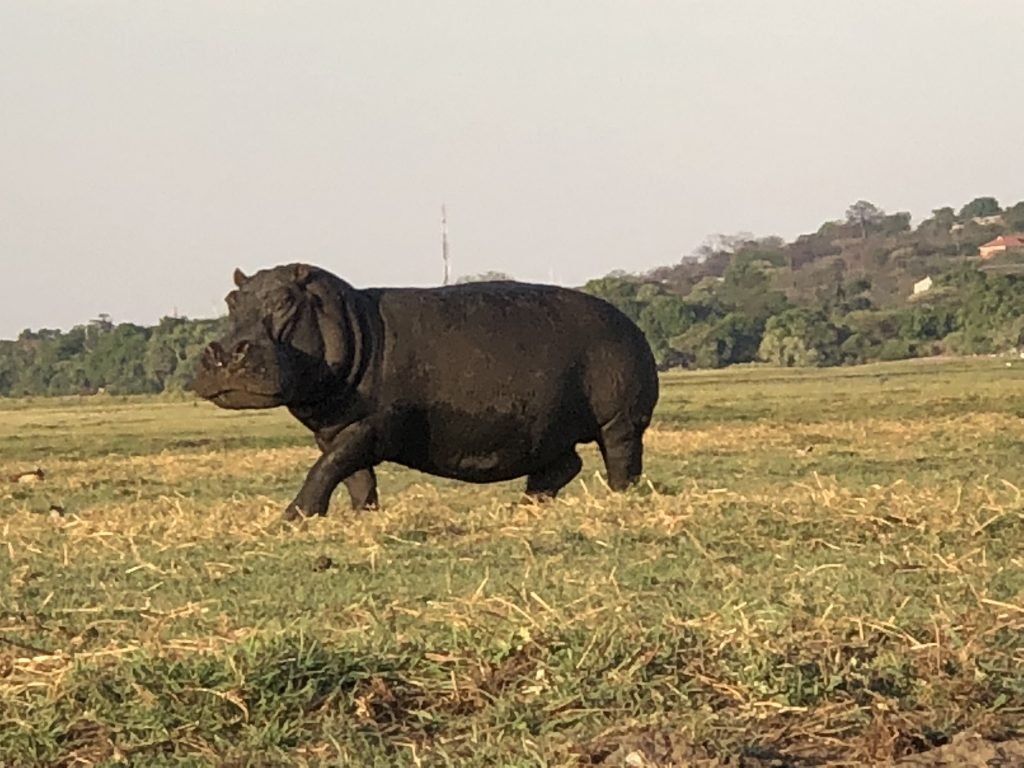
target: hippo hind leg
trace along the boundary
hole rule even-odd
[[[606,468],[609,488],[617,492],[624,491],[639,479],[642,473],[643,444],[642,442],[643,428],[634,424],[623,414],[618,414],[601,428],[598,442]]]
[[[365,469],[354,472],[343,480],[349,493],[352,509],[358,511],[377,508],[378,504],[377,484],[373,469]],[[314,513],[304,513],[293,504],[286,509],[283,516],[286,521],[293,521],[302,516],[307,517],[317,515],[326,516],[328,508],[326,504],[321,511]]]
[[[352,509],[357,511],[377,508],[379,502],[377,490],[377,483],[374,470],[370,468],[355,471],[343,480],[350,496]]]
[[[526,494],[537,500],[551,499],[575,477],[582,470],[582,461],[574,449],[563,455],[557,460],[537,472],[531,474],[527,476]]]

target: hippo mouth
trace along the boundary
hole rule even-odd
[[[256,392],[243,389],[224,389],[209,393],[202,393],[201,397],[210,401],[221,408],[232,409],[266,409],[280,406],[286,404],[286,399],[282,393]]]
[[[230,409],[247,409],[270,408],[285,404],[287,400],[286,395],[276,383],[258,379],[252,380],[236,376],[216,375],[220,372],[203,372],[196,378],[193,388],[196,395],[212,402],[220,407]]]

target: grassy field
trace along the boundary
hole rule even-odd
[[[108,398],[0,402],[0,766],[400,765],[517,766],[728,764],[766,765],[877,764],[941,744],[966,729],[999,739],[1024,722],[1024,363],[985,360],[798,372],[756,369],[668,375],[647,445],[646,482],[627,496],[610,495],[600,479],[597,451],[585,450],[585,472],[555,503],[519,504],[520,483],[479,486],[440,481],[394,466],[381,467],[382,510],[352,514],[342,489],[328,517],[292,528],[277,520],[316,454],[308,435],[283,412],[228,413],[201,402]],[[47,473],[38,484],[16,484],[6,477],[39,466]]]

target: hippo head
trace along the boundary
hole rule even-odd
[[[197,394],[223,408],[236,409],[270,408],[283,405],[295,405],[315,400],[353,353],[352,329],[346,317],[344,294],[353,290],[348,284],[326,271],[304,264],[291,264],[260,271],[249,277],[237,269],[234,274],[236,289],[227,294],[228,332],[224,338],[209,345],[201,356],[194,385]]]

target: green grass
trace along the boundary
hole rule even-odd
[[[316,455],[308,435],[283,412],[230,413],[193,401],[93,398],[0,402],[0,478],[41,465],[44,482],[0,487],[0,765],[619,765],[626,750],[643,752],[651,765],[686,764],[702,757],[778,757],[785,765],[865,764],[928,748],[967,728],[998,736],[1024,721],[1024,508],[1020,490],[1024,363],[984,362],[908,363],[802,372],[752,368],[664,376],[661,402],[647,442],[647,483],[624,497],[606,492],[595,450],[585,450],[585,472],[557,501],[544,506],[519,505],[520,482],[481,486],[436,480],[392,465],[380,471],[383,510],[355,515],[341,490],[328,517],[292,529],[277,520]]]

